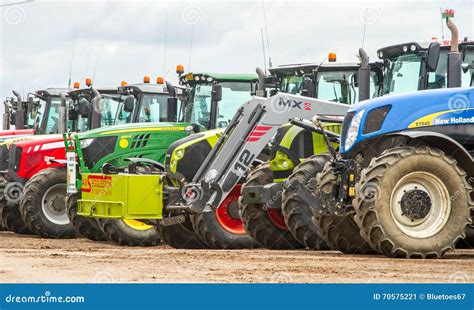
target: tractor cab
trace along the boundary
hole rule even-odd
[[[275,68],[269,69],[271,76],[267,78],[267,82],[272,81],[276,86],[276,90],[286,93],[299,95],[352,105],[359,101],[359,81],[358,77],[360,65],[356,63],[308,63],[304,64],[284,65]],[[371,98],[379,96],[382,86],[383,76],[382,63],[369,63],[370,71],[370,94]]]
[[[191,123],[197,131],[201,130],[227,127],[234,115],[236,110],[240,107],[242,103],[248,101],[255,93],[257,88],[258,76],[255,74],[234,74],[212,73],[190,73],[184,74],[181,70],[179,73],[179,84],[185,88],[180,97],[182,104],[179,110],[178,121],[186,123]]]
[[[34,134],[53,134],[60,133],[62,125],[61,123],[66,121],[65,117],[67,101],[71,99],[67,98],[68,89],[64,88],[46,88],[48,89],[41,90],[28,94],[28,107],[27,111],[30,116],[28,120],[27,126],[34,129]],[[67,122],[66,127],[72,127],[71,122]]]
[[[447,83],[448,69],[448,55],[451,49],[451,40],[433,40],[431,41],[411,42],[389,46],[379,49],[377,52],[378,57],[385,62],[385,76],[383,90],[383,94],[396,94],[419,90],[444,88],[448,87]],[[462,59],[461,86],[468,87],[474,85],[473,77],[474,69],[474,41],[469,41],[466,39],[458,44]]]
[[[117,93],[117,87],[87,87],[89,88],[76,89],[69,92],[68,95],[71,99],[68,108],[68,120],[74,123],[70,131],[81,132],[91,129],[106,126],[114,125],[119,106],[120,106],[120,97]],[[94,108],[94,104],[97,103],[98,109]]]
[[[123,84],[118,90],[119,97],[117,113],[114,120],[114,124],[139,123],[173,122],[176,118],[176,108],[171,108],[168,112],[168,91],[163,79],[158,77],[157,84],[150,84],[148,77],[144,77],[144,83],[128,85]]]

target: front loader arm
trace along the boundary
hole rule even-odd
[[[282,93],[269,98],[255,97],[246,103],[240,108],[227,128],[196,174],[192,182],[183,186],[180,200],[177,204],[168,206],[168,210],[188,210],[192,212],[198,212],[209,211],[218,206],[238,182],[246,173],[249,167],[277,132],[281,125],[288,122],[294,118],[302,118],[311,119],[314,115],[327,116],[344,116],[349,107],[348,105]]]

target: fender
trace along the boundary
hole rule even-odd
[[[434,132],[430,131],[421,131],[407,130],[387,135],[388,136],[399,136],[406,137],[412,140],[417,140],[425,142],[430,145],[435,146],[443,151],[447,154],[453,156],[462,167],[470,176],[474,176],[474,160],[470,153],[466,149],[465,147],[455,140],[448,136],[441,133]]]

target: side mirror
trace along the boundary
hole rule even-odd
[[[222,85],[220,84],[214,84],[212,87],[211,102],[218,102],[222,100]]]
[[[270,97],[271,97],[277,94],[278,93],[278,89],[271,89],[270,92]]]
[[[426,58],[426,67],[428,72],[435,72],[438,65],[440,54],[440,44],[436,42],[432,42],[429,47]]]
[[[177,120],[177,113],[178,99],[175,97],[168,97],[167,100],[167,121],[172,122],[178,121]]]
[[[27,109],[27,114],[31,114],[33,110],[34,104],[35,106],[34,99],[34,98],[30,96],[29,98],[28,96]]]
[[[301,93],[302,96],[305,96],[309,97],[311,92],[312,84],[312,80],[309,78],[308,77],[304,77],[300,93]]]
[[[135,103],[135,99],[133,95],[130,95],[126,97],[124,101],[124,111],[129,113],[133,112]]]
[[[10,114],[10,120],[9,118],[10,125],[15,125],[16,123],[16,111],[12,110],[12,112]]]
[[[78,103],[79,109],[79,115],[81,115],[83,117],[87,117],[89,116],[90,108],[90,102],[85,98],[81,98]]]
[[[70,106],[72,107],[69,107],[68,112],[68,120],[72,121],[77,120],[79,115],[77,110],[76,110],[74,106]]]

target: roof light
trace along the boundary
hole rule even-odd
[[[143,81],[143,83],[148,83],[146,84],[150,83],[150,76],[144,76]]]
[[[197,81],[199,81],[200,77],[199,76],[195,76],[194,79]]]
[[[412,44],[410,47],[410,49],[412,52],[416,51],[416,45]]]
[[[86,86],[90,87],[92,85],[92,81],[91,78],[86,78],[85,81]]]
[[[213,78],[211,77],[207,77],[207,82],[212,82],[213,80]]]
[[[378,56],[381,60],[382,59],[384,55],[382,51],[380,51],[378,52]]]
[[[164,84],[164,78],[160,76],[156,78],[158,79],[157,80],[156,83],[159,84]]]
[[[75,89],[79,89],[80,85],[80,83],[78,82],[74,82],[73,88],[74,86]]]
[[[123,87],[127,86],[127,82],[125,81],[121,81],[121,86]]]
[[[408,46],[404,45],[403,48],[402,47],[404,53],[406,53],[408,50]]]
[[[176,69],[176,73],[179,75],[183,74],[184,72],[184,66],[182,65],[177,65]]]
[[[186,80],[189,81],[193,80],[193,74],[192,73],[188,73],[186,76]]]
[[[201,80],[204,81],[206,80],[205,76],[201,76]]]
[[[328,61],[331,62],[336,62],[337,57],[336,53],[332,52],[330,52],[328,56]]]

